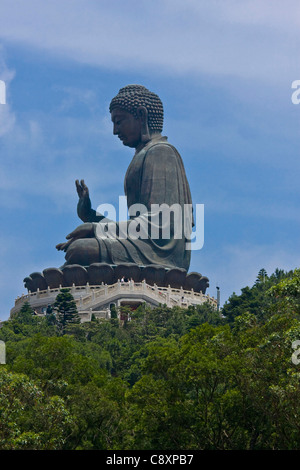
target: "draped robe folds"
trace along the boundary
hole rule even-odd
[[[100,254],[99,261],[114,265],[125,263],[134,263],[140,266],[145,266],[151,264],[159,265],[168,268],[179,267],[188,270],[190,262],[191,252],[186,249],[186,243],[190,238],[193,223],[191,194],[185,171],[181,157],[175,148],[167,142],[167,138],[160,135],[151,139],[140,151],[136,152],[126,172],[124,184],[124,188],[130,215],[130,208],[137,208],[136,204],[141,205],[141,212],[131,216],[129,220],[117,222],[104,218],[99,222],[93,223],[95,236],[99,244]],[[180,219],[171,217],[164,219],[158,216],[157,208],[163,204],[167,204],[171,209],[174,204],[181,209]],[[134,223],[134,228],[140,229],[140,237],[130,237],[130,223]],[[117,234],[111,237],[110,234]]]

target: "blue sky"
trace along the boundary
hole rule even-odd
[[[16,297],[26,292],[22,280],[32,272],[63,264],[65,256],[54,247],[81,222],[76,215],[77,196],[74,180],[84,178],[89,188],[94,209],[101,203],[117,204],[119,195],[123,195],[123,178],[134,153],[113,136],[108,107],[111,99],[121,87],[133,83],[143,84],[162,98],[165,110],[164,134],[178,149],[183,159],[190,184],[194,204],[205,204],[204,247],[192,253],[190,271],[197,271],[210,278],[209,294],[216,297],[216,286],[220,287],[222,304],[234,292],[239,293],[241,288],[254,283],[259,270],[264,267],[270,275],[277,267],[288,271],[300,266],[299,213],[300,192],[299,177],[300,172],[299,153],[300,148],[299,121],[300,106],[292,103],[292,81],[299,80],[300,10],[298,0],[275,1],[260,0],[226,1],[204,0],[155,0],[151,2],[130,0],[43,0],[0,0],[0,79],[6,83],[6,105],[0,104],[1,229],[0,238],[1,267],[0,276],[0,319],[7,319]]]

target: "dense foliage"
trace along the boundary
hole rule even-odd
[[[292,345],[300,338],[300,269],[288,273],[278,270],[269,277],[265,271],[261,270],[254,285],[243,289],[240,295],[233,294],[223,307],[222,316],[207,304],[187,309],[159,307],[152,310],[144,305],[130,314],[131,320],[121,325],[115,313],[109,321],[94,320],[80,325],[74,310],[65,315],[49,313],[43,317],[34,315],[29,305],[25,304],[19,313],[4,323],[0,331],[0,340],[5,341],[7,364],[0,365],[0,449],[102,449],[111,450],[174,449],[183,450],[210,449],[214,450],[255,449],[300,449],[300,414],[299,393],[300,365]],[[69,319],[62,324],[62,318]]]

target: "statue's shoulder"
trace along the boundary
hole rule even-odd
[[[177,150],[173,145],[168,142],[167,137],[161,136],[161,137],[156,139],[152,139],[145,147],[144,149],[145,153],[159,152],[172,153],[178,154]]]

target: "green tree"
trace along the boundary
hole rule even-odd
[[[34,312],[28,301],[24,301],[26,302],[24,303],[19,311],[12,315],[12,318],[20,323],[30,324],[34,323]]]
[[[76,324],[80,323],[80,318],[77,310],[76,303],[71,293],[70,294],[70,289],[66,288],[62,288],[56,298],[56,300],[54,303],[54,308],[56,311],[57,325],[62,335],[66,333],[67,326],[71,324]]]
[[[300,269],[295,269],[290,277],[286,279],[281,280],[278,284],[270,288],[269,293],[272,298],[276,300],[276,307],[280,306],[280,308],[284,311],[288,310],[300,315]]]
[[[131,430],[125,443],[125,448],[138,449],[163,449],[236,450],[299,449],[300,428],[297,422],[300,410],[300,406],[296,396],[300,392],[299,373],[291,361],[291,344],[294,339],[300,337],[300,322],[284,314],[275,315],[264,324],[260,324],[254,315],[246,313],[237,317],[232,328],[228,325],[214,326],[206,323],[193,329],[178,341],[162,338],[147,344],[148,354],[141,363],[142,376],[133,386],[128,395],[128,424]]]
[[[71,428],[72,418],[62,398],[55,396],[47,397],[40,388],[38,384],[27,377],[26,375],[9,372],[5,369],[1,367],[0,372],[0,414],[1,418],[0,433],[0,450],[56,450],[61,449],[66,441]]]
[[[252,287],[247,286],[241,289],[241,294],[239,295],[233,293],[225,303],[222,309],[222,313],[229,323],[233,323],[234,319],[238,316],[248,312],[255,315],[259,319],[263,321],[268,318],[271,312],[271,308],[275,301],[275,297],[269,296],[269,289],[283,280],[291,278],[291,272],[284,272],[281,270],[276,269],[274,274],[268,277],[265,270],[261,269],[258,274],[256,281]]]
[[[189,308],[188,312],[189,318],[188,317],[187,322],[188,329],[190,329],[200,325],[204,323],[208,323],[214,325],[218,325],[224,323],[224,320],[221,316],[219,312],[208,302]]]
[[[117,319],[118,317],[118,312],[115,304],[112,304],[110,310],[111,314],[111,318],[113,319]]]
[[[263,268],[261,268],[257,276],[257,278],[255,282],[255,285],[259,285],[261,283],[265,283],[268,279],[267,271]]]

